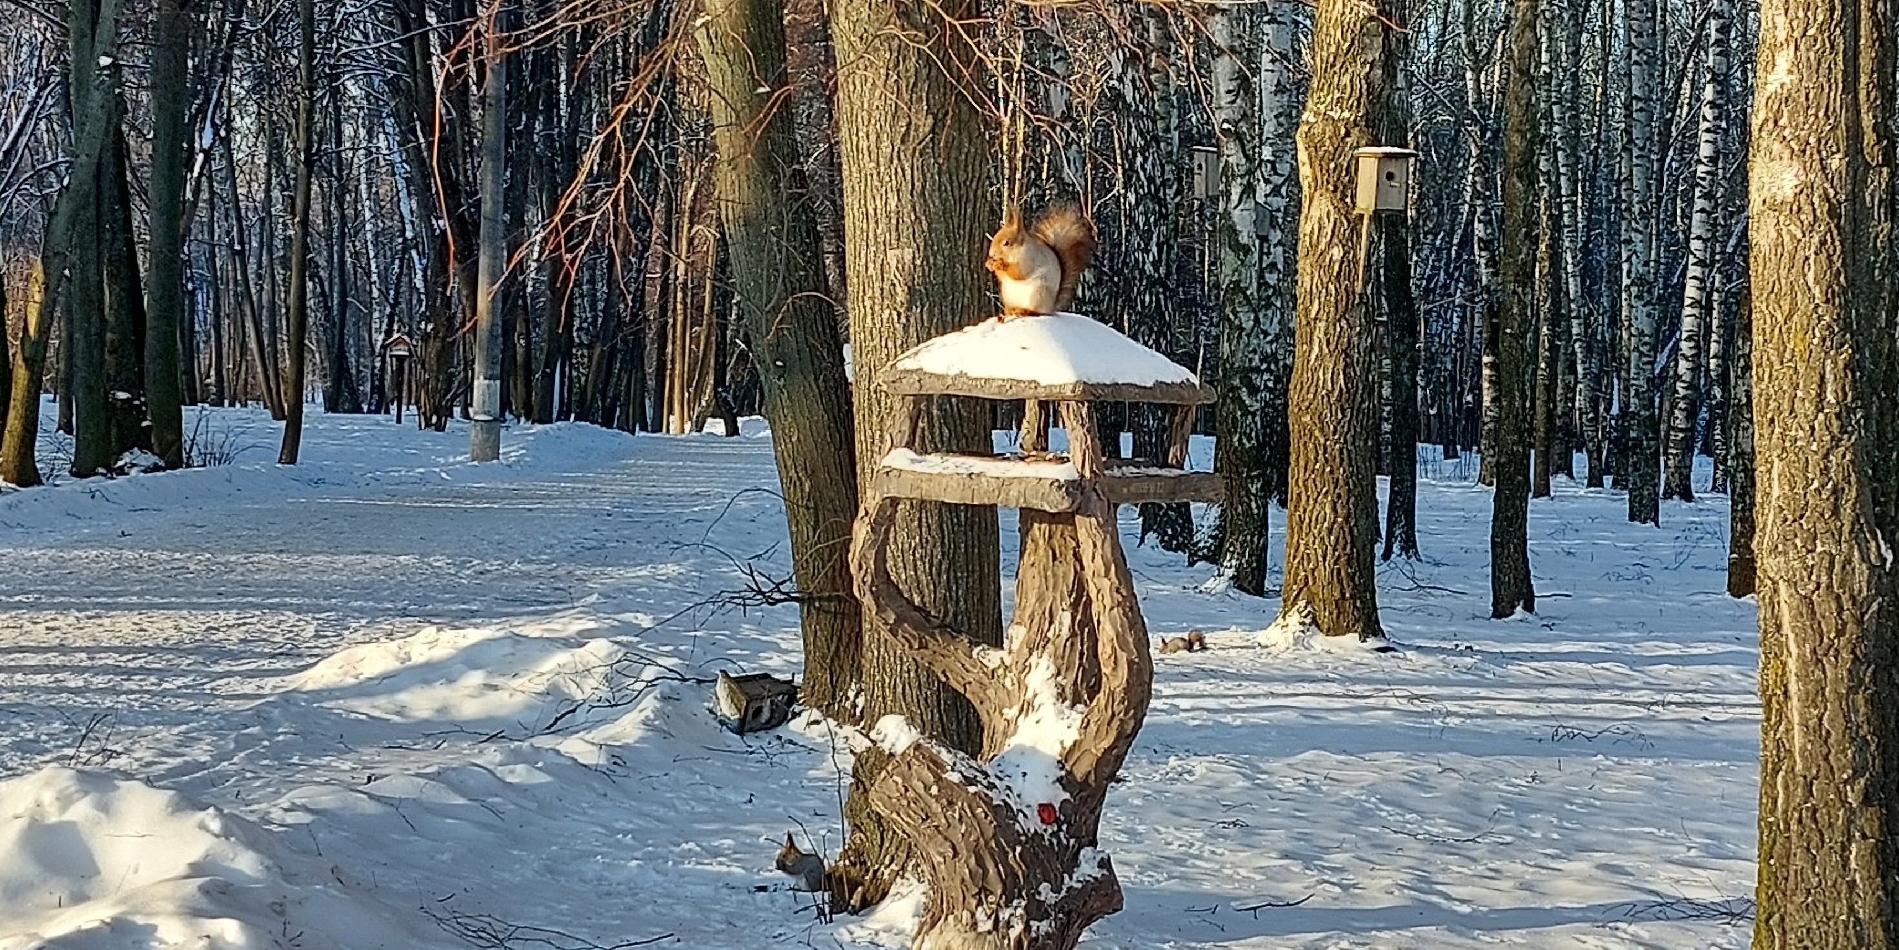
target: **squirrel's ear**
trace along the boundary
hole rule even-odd
[[[787,831],[785,842],[785,848],[796,848],[792,833]]]
[[[1022,219],[1021,207],[1013,202],[1005,206],[1003,218],[1003,228],[1020,227]]]

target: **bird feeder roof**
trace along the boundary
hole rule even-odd
[[[992,319],[926,342],[901,355],[883,371],[881,383],[890,392],[902,395],[956,395],[982,398],[1130,402],[1194,405],[1212,402],[1212,394],[1192,372],[1107,325],[1084,315],[1064,313]]]

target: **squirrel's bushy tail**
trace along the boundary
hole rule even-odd
[[[1054,308],[1058,313],[1071,310],[1082,273],[1089,267],[1098,245],[1098,238],[1094,223],[1075,206],[1065,204],[1056,206],[1047,211],[1032,229],[1036,238],[1053,248],[1061,260],[1061,277]]]

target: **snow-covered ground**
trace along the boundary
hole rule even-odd
[[[631,437],[577,425],[508,430],[502,464],[463,464],[466,432],[421,433],[383,418],[311,416],[300,467],[273,466],[277,430],[260,414],[230,409],[204,423],[241,452],[224,467],[0,494],[0,948],[336,948],[675,946],[703,949],[902,946],[915,895],[862,918],[822,924],[771,863],[786,830],[834,850],[850,748],[826,723],[805,717],[779,733],[740,740],[714,725],[702,681],[720,669],[792,673],[799,668],[795,610],[734,608],[748,563],[780,576],[789,565],[768,437]],[[1385,655],[1261,639],[1277,605],[1218,590],[1207,569],[1134,544],[1133,512],[1123,514],[1134,568],[1154,634],[1209,633],[1209,652],[1159,657],[1153,708],[1102,827],[1126,891],[1126,910],[1096,926],[1087,946],[1106,948],[1743,947],[1748,929],[1721,918],[1752,891],[1757,766],[1754,606],[1724,596],[1725,501],[1665,507],[1663,530],[1627,525],[1621,496],[1564,486],[1530,511],[1538,617],[1487,620],[1488,496],[1457,463],[1430,463],[1420,491],[1422,562],[1381,568],[1382,616],[1402,651]]]

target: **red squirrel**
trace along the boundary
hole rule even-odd
[[[1087,269],[1099,243],[1094,225],[1076,206],[1063,204],[1050,208],[1035,224],[1025,227],[1020,207],[1011,205],[1006,209],[1002,226],[992,238],[985,266],[998,278],[1004,318],[1063,312],[1072,306],[1081,274]]]

